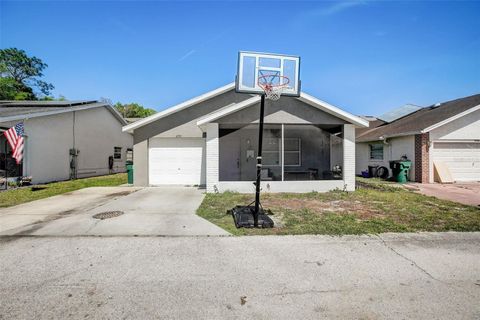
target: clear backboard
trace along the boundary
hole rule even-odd
[[[236,91],[243,93],[253,93],[264,94],[266,86],[274,89],[281,88],[280,94],[284,96],[300,96],[300,82],[299,77],[300,69],[300,57],[287,55],[251,52],[239,51],[238,64],[236,83]]]

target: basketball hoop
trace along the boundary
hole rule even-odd
[[[287,89],[290,81],[288,77],[275,74],[269,74],[265,75],[259,76],[258,81],[258,86],[262,88],[265,93],[265,97],[270,100],[278,100],[283,92]]]

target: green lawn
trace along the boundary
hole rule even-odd
[[[97,177],[88,178],[45,184],[44,189],[33,191],[32,187],[28,187],[3,191],[0,192],[0,207],[8,207],[31,201],[49,197],[89,187],[108,186],[116,186],[127,183],[127,176],[124,172],[120,174],[116,174]]]
[[[418,194],[390,183],[386,183],[373,179],[360,179],[356,181],[359,186],[357,191],[349,193],[341,191],[334,191],[327,193],[286,194],[262,194],[262,203],[264,208],[272,210],[274,219],[281,222],[281,227],[269,229],[238,229],[234,226],[232,216],[225,214],[227,210],[237,205],[247,204],[254,200],[254,194],[225,193],[221,194],[207,194],[196,214],[205,218],[235,235],[280,234],[325,234],[332,235],[395,232],[440,231],[480,231],[480,210],[477,208]]]

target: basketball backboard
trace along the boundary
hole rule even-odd
[[[238,58],[238,65],[236,81],[236,91],[243,93],[256,93],[260,94],[264,93],[264,87],[262,87],[262,81],[272,81],[272,85],[276,86],[281,85],[286,87],[282,91],[281,95],[288,96],[300,96],[300,82],[299,78],[300,70],[300,57],[287,55],[263,53],[240,51]]]

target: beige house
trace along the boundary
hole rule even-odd
[[[226,191],[251,192],[255,189],[252,183],[256,178],[256,161],[260,96],[235,92],[235,84],[231,83],[167,109],[154,115],[125,126],[123,130],[134,135],[134,184],[140,186],[171,185],[192,185],[205,186],[208,192],[222,192]],[[355,190],[355,127],[367,127],[368,122],[345,111],[302,92],[300,97],[283,97],[276,101],[267,101],[265,108],[265,128],[264,133],[261,177],[264,182],[262,186],[264,192],[296,192],[327,191],[335,189]]]
[[[436,170],[448,171],[454,182],[480,181],[480,94],[475,95],[437,104],[420,109],[398,119],[388,123],[374,119],[370,123],[370,129],[357,130],[356,135],[357,144],[356,149],[356,173],[359,174],[370,166],[375,165],[389,167],[389,160],[398,160],[404,155],[414,163],[410,172],[410,180],[425,183],[431,183],[439,180]]]
[[[122,132],[121,127],[127,123],[116,110],[109,104],[97,101],[0,101],[0,130],[4,131],[20,122],[24,122],[25,140],[24,159],[22,164],[17,166],[11,156],[11,151],[3,134],[0,131],[0,170],[3,177],[5,168],[5,148],[7,144],[7,153],[9,176],[32,176],[32,183],[40,183],[102,175],[125,171],[125,163],[127,155],[132,148],[133,138],[131,134]]]

